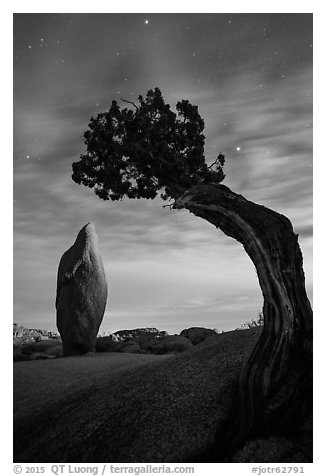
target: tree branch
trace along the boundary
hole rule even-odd
[[[131,101],[125,100],[121,97],[121,100],[124,102],[131,104],[136,108],[136,109],[138,113],[139,109],[135,103]]]
[[[208,169],[210,169],[215,165],[217,164],[218,160],[217,158],[209,167],[208,165]]]
[[[162,205],[163,208],[169,207],[170,209],[170,211],[173,207],[175,203],[174,201],[173,203],[165,204],[167,205]]]

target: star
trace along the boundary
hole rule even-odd
[[[242,148],[238,146],[237,148],[236,146],[236,150],[239,152],[241,149]]]
[[[149,24],[149,20],[147,19],[145,19],[145,23],[146,25]]]

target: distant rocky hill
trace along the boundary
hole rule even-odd
[[[26,328],[14,322],[13,327],[13,338],[14,342],[24,343],[35,342],[52,339],[61,339],[58,333],[51,331],[36,329],[32,329]]]
[[[127,330],[121,330],[117,331],[112,334],[111,333],[112,340],[117,341],[123,341],[130,338],[137,339],[144,336],[157,337],[163,337],[168,335],[169,334],[165,331],[161,331],[154,327],[153,328],[147,327],[145,328],[139,328]]]
[[[59,333],[45,330],[25,328],[25,327],[14,322],[13,327],[13,342],[16,344],[27,344],[36,342],[56,339],[61,340]],[[146,327],[148,328],[141,328],[120,330],[113,333],[106,337],[115,342],[123,342],[132,339],[138,340],[143,337],[148,337],[153,338],[164,337],[169,334],[165,331],[161,331],[156,328]]]

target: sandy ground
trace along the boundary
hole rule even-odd
[[[122,353],[98,353],[81,356],[46,360],[24,361],[15,363],[13,367],[14,375],[14,419],[19,420],[34,413],[38,414],[50,405],[66,399],[80,390],[95,386],[112,377],[118,373],[122,379],[124,372],[129,372],[143,366],[147,366],[161,361],[167,358],[173,358],[173,355],[126,354]]]

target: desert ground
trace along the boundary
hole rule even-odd
[[[208,339],[192,349],[176,354],[155,355],[143,354],[122,354],[113,352],[90,354],[83,356],[21,362],[14,363],[14,462],[206,462],[217,461],[223,447],[223,432],[229,424],[234,408],[238,378],[242,363],[249,355],[262,330],[256,329],[227,332]],[[287,460],[296,461],[307,461],[307,457],[290,439],[271,435],[268,439],[260,439],[249,443],[233,457],[233,462],[244,461],[278,462]]]

